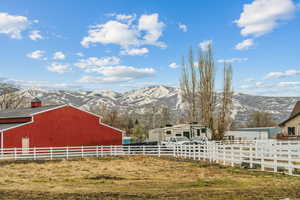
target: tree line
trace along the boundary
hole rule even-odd
[[[220,94],[220,98],[219,102],[221,102],[219,106],[217,104],[217,92],[215,88],[215,84],[216,68],[211,44],[210,43],[205,51],[201,50],[200,51],[196,62],[192,48],[189,51],[187,64],[184,57],[182,59],[182,74],[180,80],[180,85],[183,99],[187,107],[186,122],[199,122],[211,129],[213,135],[213,139],[222,139],[226,130],[228,130],[231,124],[232,120],[231,116],[232,112],[233,101],[232,72],[232,66],[228,63],[224,63],[223,82],[223,88]]]

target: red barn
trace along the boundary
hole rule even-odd
[[[101,122],[101,117],[70,105],[60,105],[42,106],[40,100],[34,99],[31,103],[31,107],[12,110],[8,110],[0,111],[0,134],[1,148],[11,148],[15,147],[19,148],[38,147],[82,146],[105,145],[121,145],[123,132],[120,130],[109,126]]]

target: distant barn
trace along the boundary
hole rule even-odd
[[[38,147],[49,147],[72,146],[108,145],[121,145],[123,132],[120,130],[109,126],[101,122],[101,117],[70,105],[60,105],[42,106],[42,102],[36,98],[31,103],[31,107],[12,110],[8,110],[0,111],[0,134],[1,148],[11,148],[15,147],[19,148]]]

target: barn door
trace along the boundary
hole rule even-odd
[[[29,147],[30,143],[29,142],[29,138],[27,137],[23,137],[22,140],[22,154],[26,154],[29,153]]]

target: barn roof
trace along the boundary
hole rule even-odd
[[[17,118],[30,117],[35,114],[49,110],[51,110],[59,107],[64,105],[60,104],[62,105],[54,105],[37,107],[31,108],[23,108],[6,110],[0,111],[0,119],[13,118]],[[0,131],[6,130],[25,124],[24,122],[19,122],[21,123],[4,123],[0,124]]]
[[[54,109],[54,108],[62,106],[63,105],[52,105],[48,106],[44,106],[32,108],[21,108],[17,109],[5,110],[0,111],[0,118],[15,118],[24,117],[28,117],[33,116],[31,115],[41,112],[45,112],[43,111]]]

